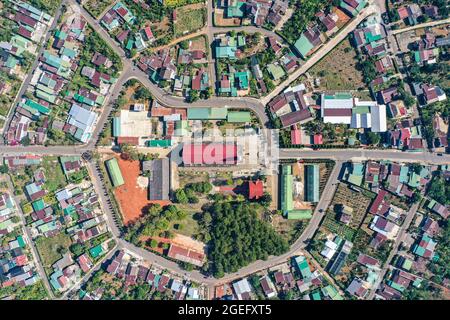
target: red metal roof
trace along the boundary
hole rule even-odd
[[[125,144],[123,143],[134,145],[138,145],[139,143],[139,137],[118,137],[117,139],[117,143],[120,144]]]
[[[324,116],[351,116],[352,114],[352,109],[346,108],[336,108],[332,109],[330,108],[328,109],[324,109]]]
[[[183,147],[183,163],[186,165],[196,165],[200,164],[213,165],[224,165],[229,164],[229,165],[237,163],[237,148],[236,144],[209,143],[210,144],[185,144]]]
[[[249,192],[249,199],[257,199],[263,196],[263,191],[264,189],[263,182],[262,180],[258,180],[254,182],[253,181],[249,181],[249,186],[248,184]]]

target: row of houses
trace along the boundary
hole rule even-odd
[[[224,13],[226,18],[231,18],[250,19],[254,25],[258,27],[270,25],[275,26],[281,21],[283,16],[285,15],[289,5],[288,1],[284,0],[249,0],[245,1],[235,0],[223,0]]]
[[[230,285],[226,284],[215,288],[215,298],[223,300],[253,300],[257,298],[261,299],[263,297],[257,296],[257,291],[252,285],[257,277],[262,293],[266,299],[272,299],[277,297],[284,292],[292,291],[294,290],[298,291],[296,298],[306,300],[342,300],[343,298],[337,289],[331,284],[326,284],[323,276],[311,263],[304,255],[293,256],[287,263],[269,269],[236,281]],[[252,281],[248,280],[253,277]]]
[[[14,223],[14,217],[17,218],[17,209],[13,199],[9,193],[1,192],[0,195],[0,238],[2,245],[0,248],[0,288],[6,288],[14,286],[20,288],[26,287],[34,284],[41,279],[37,272],[32,259],[29,259],[30,253],[26,238],[22,235],[20,223]]]
[[[10,76],[15,75],[23,78],[25,70],[22,70],[21,65],[24,65],[24,53],[35,55],[37,47],[53,19],[50,15],[25,2],[9,0],[4,3],[5,8],[11,9],[11,13],[1,18],[8,19],[15,23],[11,39],[7,42],[6,41],[0,42],[0,69]],[[8,83],[2,81],[0,84],[0,93],[6,93],[11,87]]]
[[[110,274],[124,281],[125,288],[145,283],[149,285],[151,289],[163,293],[171,291],[175,300],[197,300],[205,298],[203,290],[190,282],[173,275],[163,272],[156,267],[150,266],[144,261],[137,261],[125,251],[121,250],[115,253],[111,259],[107,261],[105,271]],[[88,293],[82,298],[85,300],[101,299],[101,294],[94,295]]]
[[[423,19],[425,15],[426,16],[432,19],[439,19],[442,17],[439,13],[439,8],[432,4],[428,4],[421,6],[416,3],[410,3],[408,4],[399,6],[396,10],[400,19],[404,21],[407,24],[412,26],[424,21]]]
[[[17,107],[7,134],[8,144],[18,144],[27,136],[31,144],[43,144],[46,137],[46,133],[48,129],[60,130],[71,135],[81,142],[87,142],[91,136],[98,116],[92,109],[102,105],[111,85],[116,80],[105,73],[96,70],[101,67],[108,69],[112,64],[108,58],[99,53],[95,53],[90,62],[95,67],[84,66],[80,74],[87,77],[93,90],[81,86],[76,93],[66,92],[63,96],[62,91],[71,81],[73,76],[78,69],[79,57],[86,36],[85,32],[86,20],[71,16],[54,34],[51,48],[44,51],[39,60],[39,64],[34,73],[28,90],[33,90],[33,98],[24,97]],[[62,98],[72,105],[67,114],[63,113],[59,119],[54,119],[50,124],[49,117],[51,109],[62,102]],[[29,130],[31,123],[41,119],[41,125],[36,128],[34,132]]]
[[[306,29],[295,42],[293,45],[296,54],[302,59],[306,59],[314,52],[326,41],[327,37],[330,37],[339,30],[338,25],[339,17],[333,10],[327,14],[320,12],[316,15],[318,22],[310,25]],[[339,5],[339,8],[343,10],[348,16],[353,17],[357,15],[366,6],[367,2],[366,0],[342,0]],[[326,30],[323,33],[322,30]]]

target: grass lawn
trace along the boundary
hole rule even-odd
[[[44,11],[49,14],[53,16],[59,6],[61,2],[61,0],[31,0],[33,1],[28,1],[30,4],[39,9]]]
[[[194,214],[198,211],[194,210],[186,210],[187,214],[186,218],[180,221],[174,221],[171,225],[170,227],[173,232],[181,234],[187,236],[191,237],[198,232],[198,222],[193,218]],[[181,230],[175,228],[174,226],[178,224],[180,224],[183,226]]]
[[[69,236],[62,232],[55,236],[47,238],[42,236],[36,239],[35,243],[41,259],[44,268],[47,274],[52,271],[51,267],[54,263],[62,257],[61,250],[68,250],[72,242]]]
[[[21,80],[17,78],[11,78],[6,75],[3,71],[0,71],[0,82],[2,82],[6,83],[10,85],[10,89],[8,90],[0,96],[0,115],[5,116],[7,116],[10,109],[13,103],[21,84]],[[2,126],[1,122],[0,124],[0,128]],[[3,120],[0,119],[2,122]]]
[[[206,17],[206,8],[193,9],[181,7],[177,9],[177,20],[174,24],[174,31],[175,37],[190,33],[201,28],[205,25]]]
[[[50,192],[57,190],[66,186],[66,180],[60,164],[58,160],[58,157],[54,156],[43,157],[42,163],[45,173],[46,180],[45,185],[46,189]]]
[[[191,183],[202,182],[207,182],[209,181],[209,177],[208,173],[199,171],[184,170],[180,170],[179,173],[179,187],[182,188],[187,184]]]
[[[165,2],[164,0],[164,5],[168,7],[176,7],[189,3],[196,3],[203,2],[203,0],[166,0]]]
[[[83,7],[91,14],[95,17],[99,19],[99,16],[108,6],[113,4],[116,1],[112,0],[88,0],[83,3]]]
[[[313,67],[308,71],[313,78],[320,78],[320,83],[319,90],[356,90],[365,87],[362,76],[362,73],[356,69],[356,65],[357,61],[356,56],[356,52],[352,46],[348,38],[346,38],[335,48]]]

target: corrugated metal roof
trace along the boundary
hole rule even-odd
[[[124,180],[122,175],[116,158],[113,158],[106,161],[105,162],[109,174],[111,179],[112,185],[115,187],[119,186],[124,184]]]

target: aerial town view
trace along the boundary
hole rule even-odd
[[[0,300],[183,300],[185,306],[207,300],[223,303],[230,300],[371,300],[450,300],[450,2],[444,0],[0,0]]]

